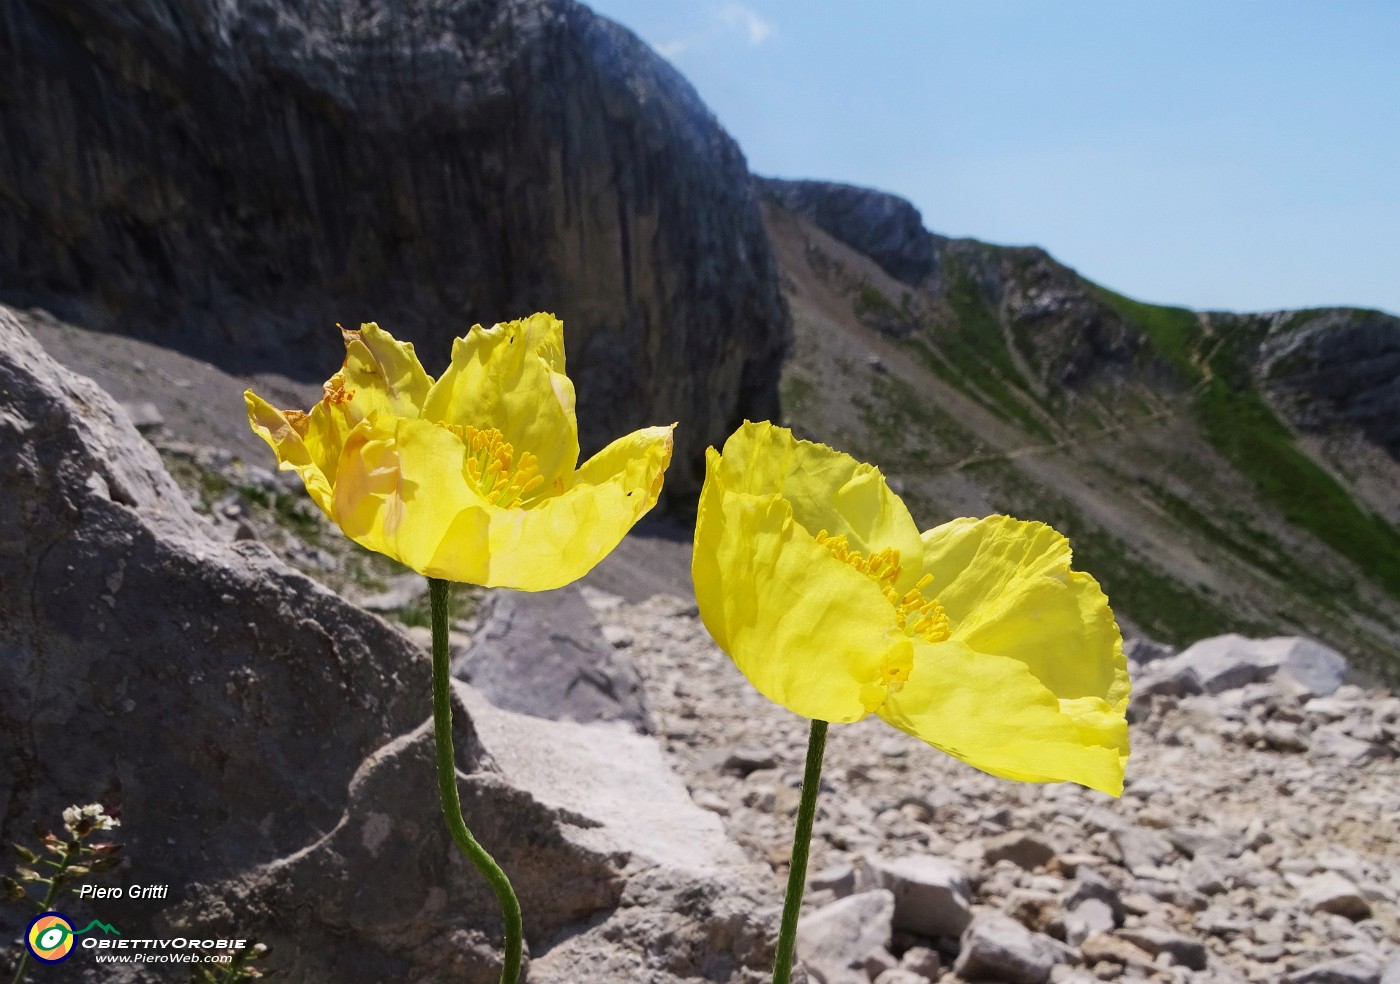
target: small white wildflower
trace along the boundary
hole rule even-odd
[[[105,814],[105,806],[100,803],[92,803],[81,807],[76,805],[66,808],[63,812],[64,825],[72,832],[80,822],[87,822],[92,830],[108,830],[120,825],[120,821]]]

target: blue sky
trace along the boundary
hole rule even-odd
[[[702,0],[690,3],[600,0],[589,5],[632,29],[685,73],[760,174],[837,180],[895,191],[918,205],[929,229],[1002,243],[1040,245],[1087,277],[1141,299],[1211,309],[1254,310],[1346,304],[1400,312],[1400,2],[1294,0],[983,0],[857,3],[852,0]]]

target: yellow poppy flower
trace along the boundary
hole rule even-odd
[[[308,412],[277,410],[250,390],[244,393],[250,425],[276,452],[281,470],[297,470],[316,504],[354,540],[429,577],[534,591],[556,588],[578,579],[603,558],[656,502],[672,452],[672,426],[645,428],[615,441],[580,466],[573,386],[566,374],[561,322],[550,314],[539,314],[486,329],[478,326],[454,342],[450,367],[436,382],[422,369],[411,344],[400,343],[373,323],[345,332],[346,355],[343,367],[324,385],[324,398]]]
[[[1069,541],[1044,524],[1002,516],[956,520],[922,533],[876,468],[767,423],[745,423],[726,443],[722,454],[710,448],[696,525],[693,575],[700,614],[713,637],[761,693],[805,718],[848,723],[872,714],[986,772],[1010,779],[1039,782],[1069,780],[1118,796],[1129,751],[1126,718],[1129,684],[1119,631],[1100,585],[1086,573],[1072,571]]]

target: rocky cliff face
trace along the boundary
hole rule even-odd
[[[831,236],[875,260],[891,276],[910,285],[917,285],[936,270],[935,245],[943,240],[924,229],[921,213],[908,201],[898,196],[866,188],[825,181],[770,179],[757,179],[761,192],[789,211],[802,215]]]
[[[60,309],[80,323],[161,340],[240,371],[276,366],[323,378],[340,357],[334,323],[374,320],[417,343],[429,365],[445,363],[449,339],[469,327],[545,309],[565,319],[585,445],[595,448],[624,428],[679,419],[677,454],[667,487],[682,494],[698,489],[700,451],[744,416],[770,416],[788,321],[743,156],[680,76],[635,37],[570,0],[242,0],[155,5],[136,0],[14,0],[0,19],[0,294]]]
[[[1314,431],[1342,428],[1355,429],[1400,462],[1400,319],[1378,312],[1336,309],[1283,313],[1277,316],[1260,349],[1260,373],[1275,404],[1283,408],[1291,421],[1301,428]]]

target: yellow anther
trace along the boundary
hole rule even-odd
[[[922,575],[915,586],[901,595],[895,587],[902,573],[901,556],[896,548],[886,548],[868,557],[850,548],[845,534],[833,536],[823,528],[814,538],[837,559],[864,574],[877,584],[894,608],[900,625],[906,632],[934,643],[944,641],[949,637],[949,626],[947,617],[937,600],[928,598],[923,592],[935,580],[931,574]],[[892,684],[890,692],[898,692]],[[902,687],[902,678],[895,681]]]
[[[518,507],[532,493],[544,483],[544,478],[538,472],[538,458],[530,452],[521,452],[517,458],[514,448],[497,428],[476,429],[472,425],[438,424],[456,435],[465,445],[467,454],[464,464],[465,475],[487,500],[502,508]]]

